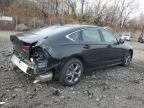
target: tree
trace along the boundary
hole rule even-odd
[[[84,10],[85,0],[80,0],[81,6],[81,15],[83,19],[84,16]]]
[[[77,16],[76,10],[77,6],[77,0],[65,0],[66,5],[69,7],[71,12],[69,13],[73,16],[72,17],[76,18]]]

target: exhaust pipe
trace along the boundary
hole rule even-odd
[[[53,76],[53,73],[51,72],[49,73],[44,75],[40,75],[37,77],[35,79],[33,83],[44,82],[52,80]]]

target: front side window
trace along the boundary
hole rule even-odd
[[[101,31],[105,41],[111,43],[117,43],[117,40],[113,33],[109,31],[102,29]]]
[[[88,42],[95,42],[93,41],[100,42],[101,41],[101,37],[98,30],[95,28],[88,28],[82,31],[82,35],[83,41]]]

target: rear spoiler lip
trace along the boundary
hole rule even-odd
[[[23,40],[22,40],[16,35],[10,35],[10,40],[12,43],[16,43],[13,41],[18,41],[22,43],[33,45],[34,45],[39,41],[31,42],[27,42]]]

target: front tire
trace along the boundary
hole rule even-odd
[[[125,54],[122,65],[125,66],[129,66],[131,64],[132,58],[132,54],[133,53],[129,52]]]
[[[66,62],[63,66],[60,73],[60,78],[59,79],[62,84],[66,86],[72,86],[78,83],[80,80],[83,73],[83,65],[81,61],[77,59],[73,58],[75,59],[71,59]]]

